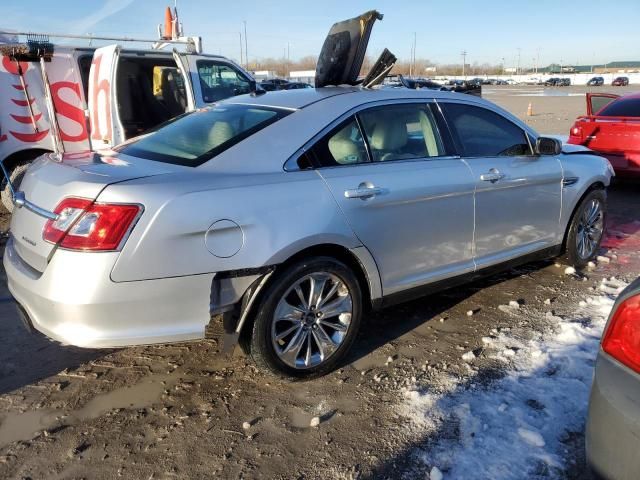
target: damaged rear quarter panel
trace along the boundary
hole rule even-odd
[[[281,262],[302,249],[322,243],[338,244],[347,248],[354,248],[360,245],[316,171],[233,174],[195,171],[176,175],[136,180],[108,187],[100,196],[99,201],[143,203],[145,211],[129,237],[111,273],[111,280],[120,282],[200,274],[259,267]],[[213,223],[222,219],[234,221],[242,230],[242,246],[236,254],[227,258],[216,257],[205,247],[205,234]]]

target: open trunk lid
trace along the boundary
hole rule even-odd
[[[381,20],[383,16],[379,12],[372,10],[357,17],[334,24],[328,33],[319,56],[316,69],[315,84],[316,88],[324,87],[330,85],[356,85],[359,74],[362,66],[373,25],[376,20]]]
[[[61,161],[54,160],[52,155],[47,154],[42,156],[31,165],[25,174],[19,189],[27,201],[42,209],[52,212],[63,198],[70,197],[79,197],[94,200],[106,186],[128,180],[170,173],[172,166],[124,156],[112,157],[91,152],[80,154],[76,153],[64,155]],[[44,271],[56,247],[43,239],[43,232],[47,219],[26,207],[14,208],[10,229],[16,251],[21,258],[37,271]]]

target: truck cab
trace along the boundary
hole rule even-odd
[[[107,149],[150,130],[177,116],[232,96],[249,93],[255,84],[252,76],[231,60],[222,56],[152,49],[129,49],[116,44],[98,48],[56,46],[52,57],[45,65],[51,98],[55,112],[56,126],[51,125],[44,82],[39,61],[17,61],[9,56],[0,55],[0,158],[14,183],[18,184],[29,163],[41,154],[55,150],[52,132],[57,130],[65,153]],[[11,211],[13,204],[4,178],[1,187],[2,203],[7,210]]]

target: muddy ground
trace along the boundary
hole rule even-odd
[[[477,382],[490,383],[501,376],[500,367],[479,352],[473,373],[460,357],[463,352],[483,346],[481,339],[497,327],[533,332],[553,328],[544,312],[552,310],[557,315],[570,315],[579,299],[605,277],[613,276],[629,281],[639,274],[638,244],[631,241],[640,229],[640,194],[636,185],[619,185],[610,190],[610,234],[601,253],[611,259],[580,276],[567,275],[553,261],[531,264],[495,277],[367,316],[354,352],[340,370],[313,382],[287,383],[256,370],[250,360],[237,351],[229,358],[218,353],[216,340],[185,344],[108,350],[88,350],[60,346],[37,334],[28,334],[20,324],[4,282],[0,277],[0,479],[110,479],[239,478],[326,479],[429,478],[413,454],[416,446],[427,446],[432,439],[412,427],[399,411],[403,388],[412,384],[437,385],[442,376],[457,375],[463,383],[472,373]],[[574,432],[567,440],[565,478],[585,478],[582,432]],[[516,112],[529,101],[502,93],[487,96]],[[522,315],[507,314],[496,307],[513,299],[522,303]],[[575,111],[574,97],[558,97],[556,111]],[[559,115],[551,133],[563,134],[565,116],[580,112]],[[319,427],[309,427],[312,417],[320,417]],[[547,108],[540,103],[540,115]]]

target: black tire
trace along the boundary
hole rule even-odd
[[[343,263],[330,257],[314,257],[296,262],[277,274],[269,284],[261,296],[261,300],[257,306],[250,341],[250,353],[257,366],[278,376],[296,380],[316,378],[326,374],[338,367],[352,346],[357,336],[361,321],[362,311],[362,295],[360,286],[354,273]],[[335,351],[315,366],[299,368],[295,368],[285,363],[278,355],[272,341],[272,327],[275,320],[275,312],[279,303],[296,283],[310,274],[326,274],[332,275],[339,279],[347,289],[351,299],[351,319],[345,334]]]
[[[564,261],[575,268],[583,268],[597,256],[606,225],[607,207],[607,199],[605,190],[595,189],[587,193],[575,210],[568,228],[565,244]],[[602,210],[602,230],[598,238],[592,251],[586,256],[581,255],[578,246],[578,237],[581,227],[581,222],[586,210],[591,206],[593,201],[600,202]]]
[[[9,188],[8,183],[2,174],[0,173],[2,179],[0,185],[0,198],[3,210],[12,214],[14,206],[11,192]],[[17,189],[20,185],[26,171],[33,159],[30,159],[19,163],[9,170],[9,174],[13,186]]]

